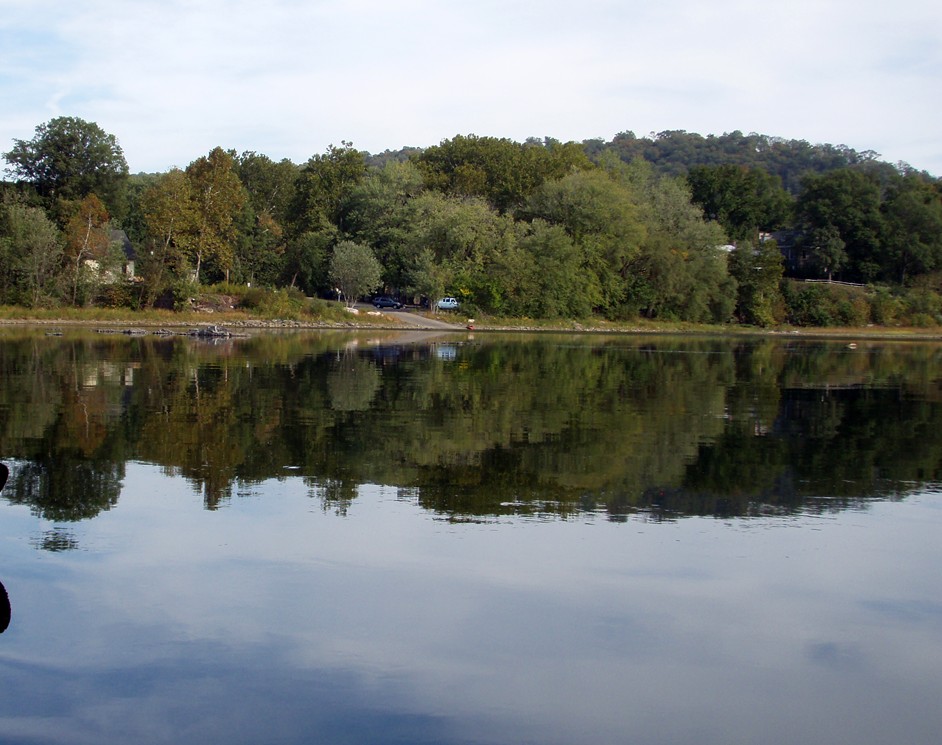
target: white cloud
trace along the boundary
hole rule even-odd
[[[35,125],[59,114],[91,119],[119,138],[133,171],[183,166],[216,145],[253,150],[301,162],[343,138],[373,152],[409,145],[429,145],[456,134],[470,132],[522,139],[531,135],[574,139],[676,129],[707,134],[738,130],[877,150],[889,161],[903,160],[940,175],[942,151],[936,136],[942,68],[942,10],[923,0],[903,0],[892,5],[841,0],[779,4],[723,0],[708,5],[679,0],[650,4],[607,0],[461,3],[448,0],[413,0],[409,2],[276,0],[263,4],[242,1],[93,0],[77,5],[46,1],[0,0],[0,91],[6,104],[0,116],[0,148],[7,149],[12,138],[29,138]]]

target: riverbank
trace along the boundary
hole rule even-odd
[[[83,327],[114,333],[129,333],[138,329],[148,333],[158,333],[163,330],[181,333],[214,327],[227,328],[236,333],[270,330],[336,329],[341,330],[384,330],[423,329],[443,331],[467,331],[472,324],[474,332],[534,333],[648,334],[714,336],[774,336],[815,337],[850,340],[871,338],[899,340],[942,341],[942,328],[891,327],[870,325],[863,327],[790,327],[760,328],[734,324],[710,325],[646,320],[619,323],[599,319],[575,320],[492,319],[486,318],[466,319],[414,310],[381,312],[364,305],[356,313],[334,308],[329,315],[305,318],[266,318],[239,310],[209,313],[189,311],[182,312],[162,311],[135,312],[94,309],[43,310],[35,311],[8,308],[0,310],[0,326],[33,326],[50,331],[60,328]]]

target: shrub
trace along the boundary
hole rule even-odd
[[[858,296],[843,298],[837,302],[837,311],[838,319],[841,325],[852,326],[863,326],[868,323],[871,315],[870,309],[870,305],[864,297]]]
[[[107,284],[100,288],[95,304],[104,308],[127,308],[136,310],[140,310],[140,292],[138,288],[126,282]]]
[[[887,326],[896,324],[901,315],[904,313],[904,305],[900,299],[893,294],[886,288],[877,288],[870,299],[870,317],[873,323]]]
[[[861,288],[816,283],[810,284],[786,281],[784,295],[787,307],[787,316],[790,323],[802,326],[865,326],[871,319],[874,313],[871,301]],[[884,299],[882,309],[888,313],[892,308]]]
[[[904,297],[905,311],[911,325],[937,325],[942,315],[942,298],[936,293],[926,289],[916,289],[907,293]]]
[[[260,315],[272,318],[298,318],[303,314],[306,304],[306,298],[300,290],[294,287],[290,287],[279,290],[267,290],[256,288],[247,289],[241,301],[241,307],[256,311]]]
[[[910,325],[914,327],[923,328],[927,328],[939,325],[937,319],[931,315],[926,313],[917,313],[910,317]]]

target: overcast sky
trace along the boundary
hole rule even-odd
[[[119,139],[132,172],[182,168],[217,145],[302,162],[344,139],[369,152],[437,144],[460,133],[506,137],[519,141],[532,136],[578,141],[630,131],[639,136],[670,129],[713,135],[738,130],[875,151],[889,162],[901,161],[942,176],[942,4],[937,0],[777,0],[644,0],[459,0],[0,0],[0,153],[10,150],[14,138],[30,140],[37,125],[57,116],[76,116],[96,123]]]

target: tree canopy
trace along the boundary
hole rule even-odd
[[[107,133],[96,124],[76,117],[58,117],[36,127],[35,134],[31,140],[15,139],[13,148],[3,155],[10,165],[9,169],[15,177],[32,185],[40,196],[54,204],[56,200],[77,200],[94,193],[103,201],[112,215],[124,215],[124,190],[128,176],[128,166],[121,148],[115,136]]]

